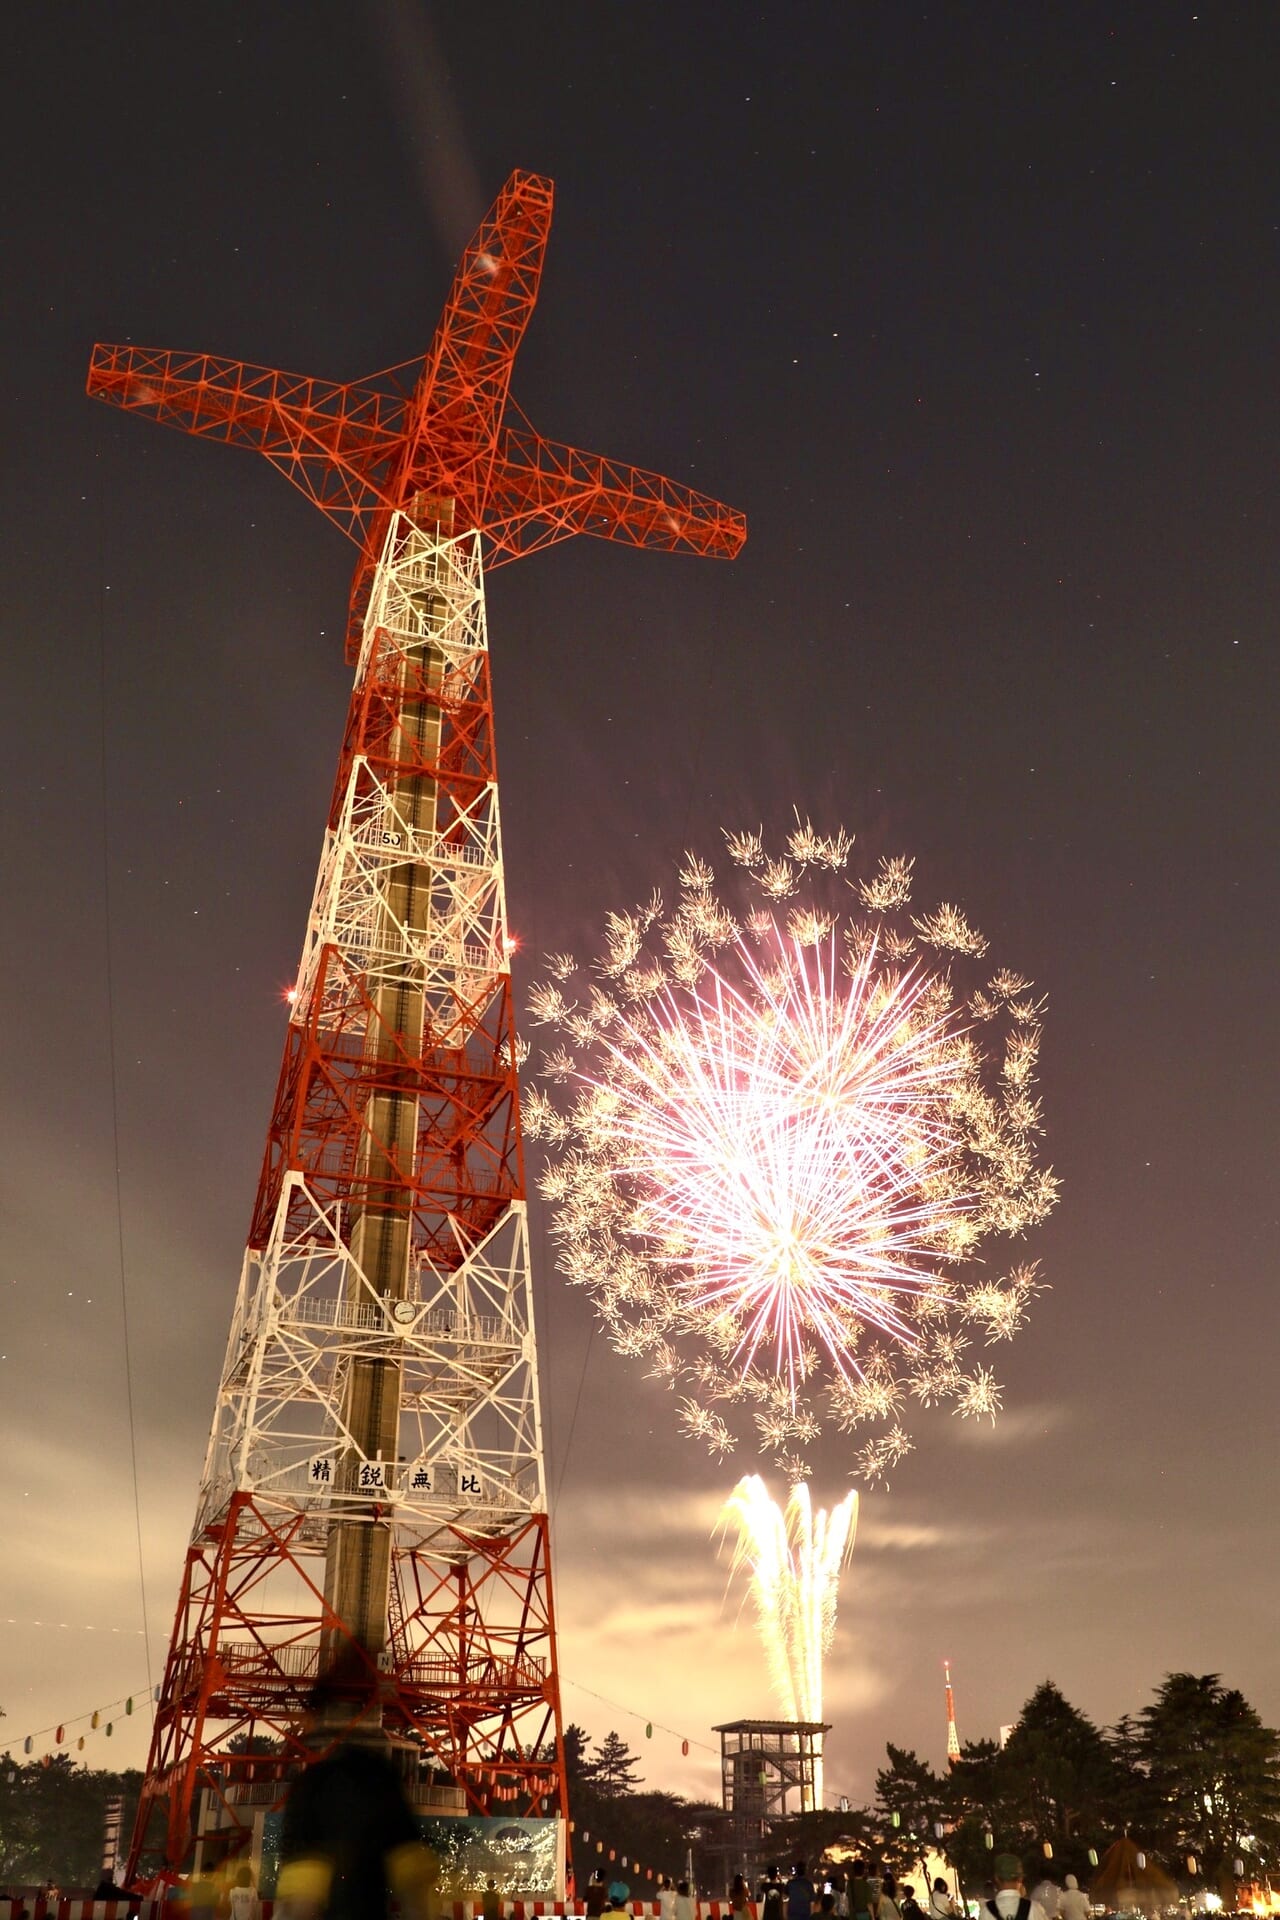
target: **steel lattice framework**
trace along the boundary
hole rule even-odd
[[[580,532],[650,548],[732,559],[745,540],[745,518],[717,501],[655,474],[549,440],[535,431],[508,393],[514,356],[534,308],[552,213],[552,182],[514,172],[464,255],[428,355],[365,381],[342,385],[207,355],[101,344],[93,350],[88,390],[94,396],[196,435],[245,446],[263,454],[362,547],[352,589],[349,652],[357,653],[372,578],[390,517],[417,497],[453,502],[454,525],[481,530],[489,566],[521,556]]]
[[[580,532],[666,550],[732,558],[746,535],[742,516],[671,481],[542,439],[508,398],[513,359],[535,304],[553,202],[549,180],[514,172],[467,249],[425,360],[366,382],[338,386],[211,356],[96,346],[87,391],[119,407],[265,454],[359,545],[348,636],[355,681],[128,1869],[136,1877],[154,1814],[164,1811],[160,1872],[175,1875],[190,1849],[196,1792],[207,1789],[231,1825],[246,1824],[245,1806],[315,1753],[300,1742],[308,1693],[320,1676],[341,1672],[353,1706],[420,1750],[425,1771],[472,1811],[565,1812],[562,1744],[482,567]],[[268,1734],[283,1744],[270,1762],[230,1751],[238,1736]]]

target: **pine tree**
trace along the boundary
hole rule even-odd
[[[587,1779],[601,1797],[612,1799],[638,1791],[638,1782],[635,1770],[638,1764],[638,1756],[629,1749],[618,1734],[611,1730],[597,1745],[584,1770]]]
[[[1116,1762],[1106,1739],[1085,1715],[1069,1703],[1052,1682],[1046,1680],[1030,1697],[998,1760],[1006,1793],[1018,1805],[1024,1825],[1024,1843],[1039,1846],[1048,1841],[1059,1847],[1097,1835],[1108,1823],[1108,1813],[1118,1785]]]
[[[1169,1674],[1150,1705],[1140,1713],[1139,1752],[1147,1776],[1149,1821],[1153,1841],[1174,1859],[1191,1852],[1208,1878],[1231,1872],[1236,1857],[1252,1872],[1262,1856],[1274,1859],[1280,1840],[1280,1737],[1264,1723],[1238,1690],[1224,1688],[1218,1674],[1195,1675],[1186,1672]]]
[[[988,1740],[967,1744],[945,1783],[945,1797],[954,1821],[946,1847],[967,1882],[977,1884],[989,1874],[993,1850],[1009,1850],[1043,1871],[1044,1843],[1052,1844],[1055,1867],[1088,1875],[1088,1848],[1114,1831],[1114,1809],[1124,1776],[1109,1743],[1089,1719],[1070,1704],[1052,1682],[1046,1681],[1030,1696],[1003,1749]]]
[[[920,1761],[914,1752],[887,1744],[888,1767],[879,1770],[876,1777],[876,1809],[881,1818],[884,1835],[881,1857],[899,1873],[928,1875],[927,1855],[936,1848],[935,1826],[943,1821],[944,1783],[925,1762]]]

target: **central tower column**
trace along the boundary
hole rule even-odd
[[[419,1110],[417,1088],[395,1086],[397,1062],[421,1059],[427,1038],[425,982],[401,975],[375,987],[364,1055],[375,1069],[357,1156],[351,1219],[346,1305],[357,1312],[370,1290],[382,1301],[393,1303],[408,1299]],[[406,846],[406,857],[384,869],[376,944],[385,952],[412,948],[431,932],[432,903],[431,864],[414,850],[434,843],[438,828],[438,768],[442,733],[441,691],[445,664],[439,641],[447,605],[437,583],[426,581],[407,597],[407,612],[420,628],[420,642],[403,646],[397,675],[399,702],[389,739],[383,831],[387,846]],[[386,1463],[381,1485],[368,1493],[366,1514],[332,1523],[326,1552],[325,1600],[344,1626],[327,1634],[322,1664],[331,1665],[348,1639],[355,1639],[374,1662],[382,1662],[387,1643],[393,1530],[385,1493],[393,1489],[398,1466],[402,1367],[397,1359],[351,1359],[341,1419],[352,1441],[337,1465],[337,1491],[364,1494],[370,1463]],[[435,521],[436,536],[449,538],[451,510]]]

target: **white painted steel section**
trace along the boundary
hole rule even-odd
[[[392,1511],[397,1547],[426,1547],[451,1523],[502,1533],[545,1507],[527,1223],[524,1201],[513,1201],[478,1245],[452,1220],[458,1263],[439,1270],[420,1253],[411,1266],[406,1300],[379,1297],[343,1239],[341,1204],[321,1202],[298,1172],[286,1175],[269,1244],[245,1255],[201,1487],[194,1537],[222,1513],[234,1491],[251,1491],[264,1514],[301,1518],[304,1542],[322,1550],[331,1521],[368,1516],[371,1487]],[[449,837],[412,831],[389,794],[357,759],[336,826],[326,834],[291,1019],[304,1025],[321,978],[320,955],[330,945],[343,963],[330,973],[357,975],[368,992],[390,982],[424,996],[428,1025],[460,1042],[490,1004],[509,967],[497,792],[490,782]],[[431,595],[433,641],[445,658],[445,672],[471,679],[483,670],[487,638],[478,540],[431,538],[397,515],[375,581],[357,676],[358,685],[383,647],[421,650],[427,599]],[[395,1358],[402,1376],[397,1459],[364,1463],[373,1471],[363,1491],[341,1494],[323,1471],[356,1445],[343,1423],[344,1387],[354,1359]],[[390,912],[386,876],[410,858],[430,874],[431,905],[425,930],[408,929]],[[321,1023],[338,1017],[337,998],[318,1012]]]

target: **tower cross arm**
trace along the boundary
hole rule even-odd
[[[484,516],[484,534],[494,562],[516,557],[575,534],[588,534],[637,546],[731,560],[747,538],[745,515],[719,501],[657,474],[549,440],[526,427],[505,427]]]
[[[93,350],[87,383],[87,394],[196,436],[244,446],[263,454],[355,538],[363,541],[366,518],[386,502],[386,477],[404,445],[407,406],[404,397],[361,382],[343,385],[206,354],[99,343]]]

